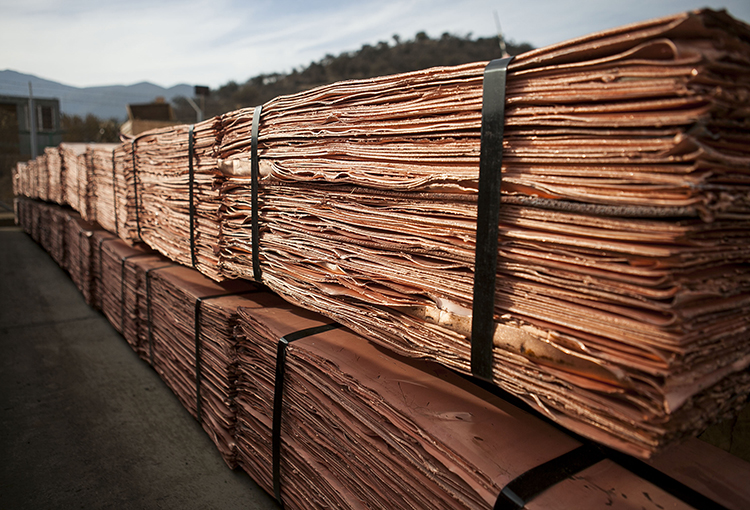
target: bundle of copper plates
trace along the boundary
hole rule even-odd
[[[243,303],[243,298],[257,290],[252,283],[241,281],[214,282],[191,268],[177,266],[151,271],[148,292],[150,325],[149,356],[153,367],[180,400],[185,408],[200,422],[231,467],[235,467],[234,430],[234,414],[233,404],[235,389],[236,367],[234,329],[238,305]]]
[[[96,227],[90,223],[85,221],[75,212],[66,211],[62,216],[63,220],[62,231],[64,235],[65,261],[62,266],[66,268],[72,280],[81,293],[88,304],[93,304],[93,288],[95,284],[89,249],[92,237]]]
[[[212,119],[192,126],[177,126],[151,131],[131,141],[130,159],[124,159],[123,166],[127,183],[134,185],[132,193],[128,189],[127,199],[133,203],[138,238],[172,259],[185,265],[192,266],[216,280],[222,279],[218,272],[219,262],[215,247],[219,234],[219,192],[214,182],[218,174],[214,157],[217,119]]]
[[[68,265],[66,245],[66,232],[67,214],[58,207],[47,205],[46,210],[46,218],[43,230],[47,235],[42,235],[42,245],[50,254],[57,264],[65,269],[68,269]]]
[[[47,165],[47,155],[46,152],[41,154],[35,159],[34,166],[34,183],[36,190],[36,198],[45,201],[49,201],[49,182],[50,178],[49,173],[49,169]]]
[[[29,163],[33,163],[33,159],[29,162],[18,162],[16,166],[12,170],[12,187],[14,196],[31,198],[31,191],[29,182],[31,175],[31,171],[29,168]]]
[[[644,463],[579,440],[468,380],[436,364],[398,357],[318,314],[297,307],[247,282],[216,283],[195,271],[96,231],[89,238],[91,255],[100,251],[105,312],[117,329],[129,330],[116,308],[125,306],[142,331],[149,331],[139,349],[189,411],[198,418],[231,467],[238,464],[288,508],[551,508],[599,508],[612,505],[645,508],[698,508],[722,505],[728,508],[744,508],[750,500],[750,464],[694,439]],[[39,216],[59,215],[84,227],[75,213],[31,200],[17,199],[18,222],[28,231]],[[36,230],[49,229],[51,224],[43,221]]]
[[[722,13],[701,11],[624,27],[520,55],[510,64],[506,99],[495,316],[493,381],[572,430],[642,457],[705,427],[707,423],[742,404],[750,389],[750,346],[745,335],[750,323],[750,180],[750,95],[750,28]],[[295,303],[323,313],[404,355],[431,359],[468,373],[484,63],[340,83],[268,101],[258,122],[260,259],[263,282]],[[224,131],[219,156],[225,173],[222,263],[225,276],[252,278],[250,153],[235,140],[248,138],[249,120],[233,124],[241,135]]]
[[[86,207],[85,203],[87,194],[86,193],[88,180],[86,167],[85,152],[88,146],[82,143],[63,143],[60,145],[61,167],[61,181],[64,193],[63,197],[64,203],[70,206],[75,210],[82,214]]]
[[[114,160],[115,174],[114,178],[115,198],[114,210],[115,222],[114,232],[122,239],[132,243],[140,239],[139,224],[140,219],[137,215],[136,200],[137,199],[134,173],[132,172],[134,156],[134,143],[126,142],[119,145],[114,152]]]
[[[152,255],[153,251],[141,244],[132,246],[117,238],[113,238],[104,241],[98,246],[101,282],[99,289],[101,296],[101,310],[118,332],[122,333],[126,327],[124,323],[135,320],[135,311],[130,307],[126,308],[124,300],[125,292],[125,282],[123,277],[125,273],[125,266],[127,261],[134,258]]]
[[[104,308],[102,304],[103,296],[103,275],[102,256],[103,244],[115,239],[114,234],[103,230],[95,230],[90,240],[89,246],[83,245],[84,251],[90,260],[94,282],[92,287],[91,306],[100,311]]]
[[[260,297],[257,306],[240,308],[239,343],[241,372],[237,399],[238,413],[237,441],[240,463],[267,491],[274,493],[287,507],[304,508],[601,508],[619,502],[640,507],[681,508],[689,506],[609,459],[595,460],[584,470],[543,493],[543,498],[515,506],[494,506],[522,474],[539,465],[548,466],[547,476],[553,479],[552,459],[569,458],[565,468],[573,469],[574,457],[586,449],[576,440],[445,369],[432,364],[393,356],[345,329],[325,329],[330,320],[287,304],[275,305]],[[711,489],[711,497],[729,506],[743,505],[749,490],[740,473],[722,467],[724,487]],[[672,470],[705,444],[679,448]],[[279,363],[284,363],[283,379],[279,381]],[[281,383],[283,399],[276,398]],[[282,361],[280,344],[286,345]],[[682,478],[683,484],[699,483]]]
[[[62,162],[59,147],[48,147],[44,149],[48,172],[48,185],[47,200],[59,204],[64,204],[64,194],[62,178]]]
[[[38,163],[36,159],[25,162],[19,162],[13,172],[13,185],[14,195],[37,199],[39,198],[37,186],[36,170]]]
[[[115,199],[113,163],[113,151],[119,144],[91,144],[86,151],[87,167],[91,176],[91,184],[88,194],[88,200],[91,205],[92,220],[108,231],[115,231],[114,207]]]
[[[212,279],[257,279],[293,303],[323,314],[401,355],[432,360],[465,373],[471,373],[473,301],[476,267],[480,153],[493,149],[503,153],[497,260],[487,339],[492,359],[488,379],[553,420],[584,436],[644,458],[738,410],[750,392],[750,234],[750,93],[750,27],[721,12],[702,10],[621,27],[525,53],[509,63],[504,102],[505,132],[492,133],[503,147],[482,147],[483,99],[501,91],[484,90],[485,62],[340,83],[273,99],[258,109],[238,110],[196,125],[153,130],[115,148],[111,207],[115,234],[129,243],[143,241],[173,260],[196,268]],[[49,195],[48,158],[30,162],[14,181],[31,198]],[[67,198],[75,169],[75,147],[64,143],[60,150]],[[91,195],[85,169],[77,178],[80,197]],[[253,153],[258,161],[258,193],[252,194]],[[81,197],[78,210],[85,219],[89,210]]]
[[[38,202],[22,197],[16,197],[14,200],[14,208],[16,221],[20,226],[34,241],[38,242],[38,237],[34,231],[34,225],[38,222],[35,218],[38,214],[40,207]]]
[[[150,298],[149,285],[150,275],[152,271],[177,265],[155,252],[151,254],[132,258],[125,261],[123,277],[124,285],[123,300],[124,306],[132,315],[133,320],[124,322],[123,336],[140,358],[150,363],[152,350],[150,342],[149,329]]]

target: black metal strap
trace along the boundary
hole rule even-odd
[[[657,469],[643,461],[608,448],[607,457],[617,464],[675,497],[688,505],[700,510],[727,510],[726,507]]]
[[[262,105],[258,105],[254,110],[251,137],[251,204],[252,234],[252,253],[253,275],[255,281],[262,282],[262,276],[259,259],[259,222],[258,199],[259,166],[258,145],[258,135],[260,119],[262,112]]]
[[[115,229],[115,233],[119,238],[119,232],[118,211],[117,200],[116,177],[116,159],[115,155],[116,149],[113,149],[112,154],[112,177],[113,197],[114,209]]]
[[[505,107],[505,95],[507,68],[513,57],[490,61],[484,72],[480,160],[478,187],[477,220],[471,342],[471,370],[473,375],[492,381],[495,289],[498,249],[498,229],[501,189],[501,179]]]
[[[251,290],[228,292],[219,294],[196,298],[194,313],[194,329],[195,351],[195,363],[196,395],[196,408],[197,420],[201,423],[202,417],[201,391],[202,375],[201,367],[202,361],[200,336],[201,338],[201,324],[202,310],[201,306],[202,302],[216,298],[249,294],[260,292],[260,289],[251,289]]]
[[[125,308],[125,264],[126,260],[136,257],[151,255],[150,253],[137,253],[139,254],[134,254],[121,258],[121,284],[120,307],[121,316],[120,327],[120,333],[124,336]]]
[[[556,484],[578,473],[599,462],[605,458],[604,453],[597,447],[591,444],[586,444],[550,460],[516,477],[504,487],[498,496],[494,506],[494,510],[520,510],[533,498]]]
[[[136,152],[136,145],[137,139],[134,139],[132,143],[132,159],[133,171],[134,193],[134,198],[135,212],[137,227],[138,239],[142,242],[139,214],[138,194],[137,177]]]
[[[196,266],[195,243],[195,217],[194,194],[194,167],[193,163],[194,143],[194,124],[189,125],[188,140],[189,164],[189,218],[190,240],[190,246],[191,264],[194,269]]]
[[[297,340],[341,327],[341,324],[332,323],[305,329],[286,335],[278,340],[274,389],[274,400],[272,434],[273,478],[274,494],[277,501],[280,505],[284,505],[281,499],[280,472],[281,438],[281,425],[286,357],[286,351],[289,344]]]
[[[537,414],[538,418],[551,427],[567,435],[574,437],[580,442],[599,449],[606,459],[616,463],[636,476],[658,487],[676,498],[697,509],[714,510],[726,510],[723,506],[671,477],[643,461],[601,445],[596,445],[589,440],[567,429],[546,416]],[[518,397],[485,380],[477,378],[467,374],[451,370],[451,372],[490,393],[499,397],[509,403],[534,414],[534,409]]]
[[[147,326],[147,338],[149,349],[149,361],[151,366],[154,367],[154,354],[153,343],[151,302],[152,304],[151,295],[151,282],[150,275],[152,272],[171,267],[179,266],[179,264],[170,263],[165,265],[148,269],[145,273],[146,286]]]
[[[78,210],[79,214],[83,215],[83,207],[81,204],[82,195],[81,190],[81,184],[82,180],[80,176],[80,166],[76,175],[77,179],[76,186],[77,184],[77,200]],[[37,170],[37,194],[38,196],[39,183],[38,174]],[[78,160],[76,160],[76,165],[79,166]]]

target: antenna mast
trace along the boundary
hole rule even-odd
[[[496,26],[498,38],[499,38],[499,44],[502,58],[506,58],[510,56],[507,51],[504,37],[502,31],[499,16],[497,10],[493,10],[494,18]]]

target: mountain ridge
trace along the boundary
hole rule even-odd
[[[84,117],[89,113],[103,119],[114,118],[123,122],[127,117],[126,104],[150,103],[157,97],[164,97],[165,100],[170,101],[179,96],[193,96],[193,86],[185,84],[180,84],[167,88],[145,81],[129,85],[110,85],[87,87],[75,87],[36,76],[9,69],[0,71],[0,95],[20,96],[27,97],[29,93],[28,83],[31,81],[33,96],[43,98],[59,98],[62,113]]]

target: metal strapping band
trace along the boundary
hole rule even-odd
[[[505,107],[505,95],[507,68],[513,57],[509,57],[492,61],[486,66],[484,74],[480,157],[477,209],[477,221],[471,340],[471,369],[473,376],[492,381],[495,289],[498,249],[498,227],[501,191],[501,179]]]
[[[259,259],[259,222],[258,199],[259,166],[258,145],[258,135],[260,119],[262,112],[262,105],[258,105],[254,110],[251,137],[251,198],[252,240],[252,253],[253,275],[255,281],[262,282],[262,276]]]
[[[499,494],[494,506],[494,510],[520,510],[533,498],[554,485],[574,475],[603,460],[605,456],[599,448],[591,444],[586,444],[579,447],[529,470],[515,478],[504,487]]]
[[[291,343],[297,340],[328,331],[341,327],[341,325],[334,323],[304,329],[287,335],[279,339],[277,347],[276,369],[275,373],[272,439],[273,477],[274,494],[278,503],[282,505],[281,497],[280,474],[281,439],[281,424],[287,347]]]
[[[200,423],[202,419],[201,386],[202,382],[201,362],[201,344],[200,340],[201,334],[201,320],[202,312],[201,303],[208,300],[222,297],[244,295],[259,292],[259,289],[252,289],[250,290],[229,292],[203,297],[196,298],[194,312],[194,331],[195,353],[195,370],[196,392],[196,409],[197,419]]]
[[[147,338],[149,349],[149,361],[151,366],[154,367],[154,354],[153,343],[151,303],[151,284],[150,275],[153,271],[157,271],[165,268],[179,266],[179,264],[173,264],[173,263],[149,269],[145,272],[146,286],[147,326]]]
[[[112,176],[113,198],[114,209],[115,229],[115,233],[119,236],[119,229],[117,200],[116,177],[116,162],[115,151],[113,148],[112,155]]]

